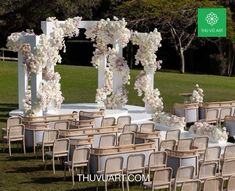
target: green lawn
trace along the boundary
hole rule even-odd
[[[43,169],[43,164],[40,158],[37,159],[32,153],[28,153],[25,155],[13,153],[13,157],[9,159],[7,152],[4,153],[0,152],[0,189],[5,191],[22,190],[42,190],[47,191],[58,190],[95,190],[95,184],[85,183],[78,183],[73,187],[69,178],[65,181],[63,181],[63,176],[62,169],[57,171],[55,176],[52,173],[50,165],[47,171]],[[158,72],[155,76],[155,87],[158,87],[164,100],[165,110],[169,112],[175,102],[182,102],[182,98],[177,94],[184,92],[192,92],[193,87],[197,83],[204,89],[205,97],[204,96],[205,101],[231,100],[235,99],[235,77],[224,77],[209,75],[199,75],[185,74],[162,72]],[[97,85],[97,69],[90,67],[70,66],[60,65],[55,68],[62,75],[62,89],[65,100],[66,103],[87,102],[94,102],[95,93]],[[6,119],[9,111],[17,108],[17,65],[13,62],[0,62],[0,128],[4,127]],[[133,89],[133,82],[139,71],[135,70],[131,70],[131,84],[129,87],[129,104],[144,105]],[[142,188],[137,185],[133,185],[130,190],[142,190]],[[99,189],[103,191],[103,187]]]

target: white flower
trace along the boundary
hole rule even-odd
[[[158,112],[153,115],[153,120],[156,122],[169,127],[172,128],[178,128],[182,130],[183,130],[186,125],[185,119],[184,117],[180,117],[173,115],[169,113],[162,112]]]
[[[200,88],[198,84],[197,85],[196,83],[195,88],[193,91],[191,98],[190,98],[192,103],[203,103],[203,99],[204,95],[203,93],[203,89]]]

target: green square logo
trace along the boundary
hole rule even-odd
[[[198,11],[198,37],[226,37],[226,8],[199,8]]]

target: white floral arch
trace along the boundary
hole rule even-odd
[[[155,53],[160,45],[161,37],[160,33],[155,30],[151,34],[133,32],[126,28],[127,24],[124,19],[120,20],[114,17],[114,21],[107,20],[93,21],[81,21],[80,17],[74,18],[70,18],[64,21],[59,21],[54,18],[49,18],[41,23],[43,34],[39,35],[30,32],[12,33],[8,38],[7,47],[12,50],[18,51],[18,65],[19,109],[24,111],[26,115],[43,115],[43,111],[50,110],[54,110],[60,108],[64,98],[60,89],[60,74],[54,71],[54,66],[62,61],[58,51],[64,48],[64,37],[69,37],[78,36],[79,32],[79,28],[85,28],[87,37],[94,41],[96,49],[92,61],[93,65],[98,67],[98,86],[96,100],[99,104],[104,103],[109,108],[119,108],[125,105],[127,101],[127,94],[124,86],[129,83],[130,76],[129,73],[130,71],[126,61],[122,56],[122,50],[127,44],[131,40],[133,44],[140,46],[136,56],[136,64],[141,63],[144,67],[144,72],[141,73],[135,84],[135,88],[140,96],[142,91],[145,95],[143,100],[146,104],[147,111],[150,107],[155,112],[162,110],[163,106],[159,91],[153,88],[153,79],[154,73],[159,67],[160,62],[157,62]],[[149,80],[144,81],[145,77]],[[143,87],[149,87],[146,89]]]

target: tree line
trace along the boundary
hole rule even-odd
[[[40,28],[40,21],[44,20],[48,17],[56,16],[59,20],[63,20],[69,17],[82,16],[84,20],[97,20],[104,18],[116,16],[120,18],[124,17],[128,23],[128,27],[133,30],[137,30],[143,32],[148,32],[156,28],[160,31],[163,37],[163,50],[160,50],[160,57],[163,61],[166,60],[166,68],[172,69],[177,69],[181,72],[197,70],[197,65],[203,62],[205,68],[201,67],[198,71],[203,72],[210,73],[209,61],[216,69],[215,74],[232,76],[235,72],[235,24],[234,20],[235,16],[235,0],[81,0],[77,1],[73,0],[42,0],[38,1],[32,0],[5,0],[1,1],[0,12],[0,47],[5,47],[7,37],[10,33],[27,29],[33,29],[36,34],[40,34],[42,32]],[[227,38],[220,37],[216,38],[197,38],[197,9],[203,7],[208,7],[212,8],[223,7],[227,9]],[[202,60],[198,59],[196,55],[202,52],[204,56]],[[132,53],[132,48],[130,44],[128,50]],[[194,56],[196,61],[189,59]],[[209,53],[205,54],[205,50]],[[172,54],[169,52],[175,52]]]

